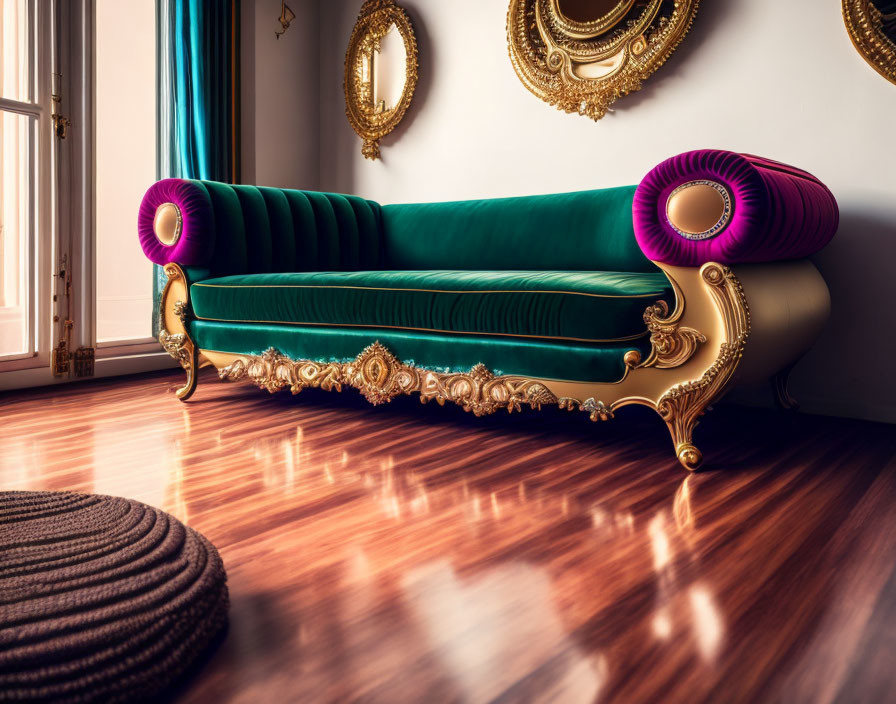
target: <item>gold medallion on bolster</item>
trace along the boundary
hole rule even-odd
[[[722,184],[708,180],[697,180],[685,183],[675,188],[669,196],[666,203],[666,217],[670,225],[678,234],[687,239],[696,240],[708,239],[720,233],[728,223],[731,215],[731,199],[727,190]]]
[[[166,246],[173,246],[179,239],[181,235],[183,222],[181,210],[176,204],[169,202],[165,202],[157,207],[153,222],[153,230],[156,237],[159,242]]]

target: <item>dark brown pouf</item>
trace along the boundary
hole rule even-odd
[[[166,693],[219,638],[226,624],[228,601],[225,572],[217,551],[203,536],[161,511],[129,499],[62,492],[0,492],[0,701],[107,702],[154,700]]]

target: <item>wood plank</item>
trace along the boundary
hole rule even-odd
[[[0,480],[4,489],[65,489],[128,496],[167,510],[203,533],[219,548],[228,571],[232,602],[230,632],[224,644],[178,696],[182,702],[335,701],[414,702],[418,701],[831,702],[896,700],[892,655],[896,634],[896,434],[891,426],[723,406],[705,419],[696,438],[714,470],[688,476],[676,461],[663,423],[649,410],[625,409],[609,423],[591,424],[584,415],[553,410],[479,418],[407,398],[372,408],[354,392],[269,395],[247,384],[223,384],[204,370],[194,399],[182,405],[171,393],[182,376],[166,373],[0,395]]]

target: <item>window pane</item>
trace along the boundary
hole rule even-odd
[[[97,342],[110,342],[149,338],[152,333],[152,265],[145,257],[139,244],[136,229],[137,216],[142,197],[155,178],[155,0],[96,0],[96,192]]]
[[[32,67],[29,34],[28,0],[0,0],[0,97],[20,101],[31,101],[32,97],[31,85]]]
[[[29,337],[29,318],[28,314],[30,282],[29,271],[29,253],[32,198],[30,172],[33,119],[26,116],[0,111],[0,356],[21,355],[31,352],[32,346]]]

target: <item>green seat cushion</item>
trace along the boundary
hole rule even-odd
[[[594,344],[528,340],[507,337],[461,336],[376,328],[337,328],[213,322],[194,320],[190,322],[190,334],[200,349],[244,355],[259,355],[272,346],[293,360],[309,360],[319,362],[347,362],[352,360],[366,347],[376,341],[384,345],[404,363],[439,372],[467,372],[480,362],[497,374],[507,374],[538,378],[588,382],[617,382],[623,377],[625,370],[623,359],[626,350],[637,349],[646,357],[650,347],[648,338],[644,337],[630,342]]]
[[[428,333],[523,337],[535,339],[592,343],[626,341],[646,334],[642,316],[646,307],[660,298],[672,299],[669,283],[662,273],[567,271],[359,271],[355,272],[312,272],[240,275],[204,280],[191,285],[191,301],[196,318],[207,321],[357,328],[389,328]]]

